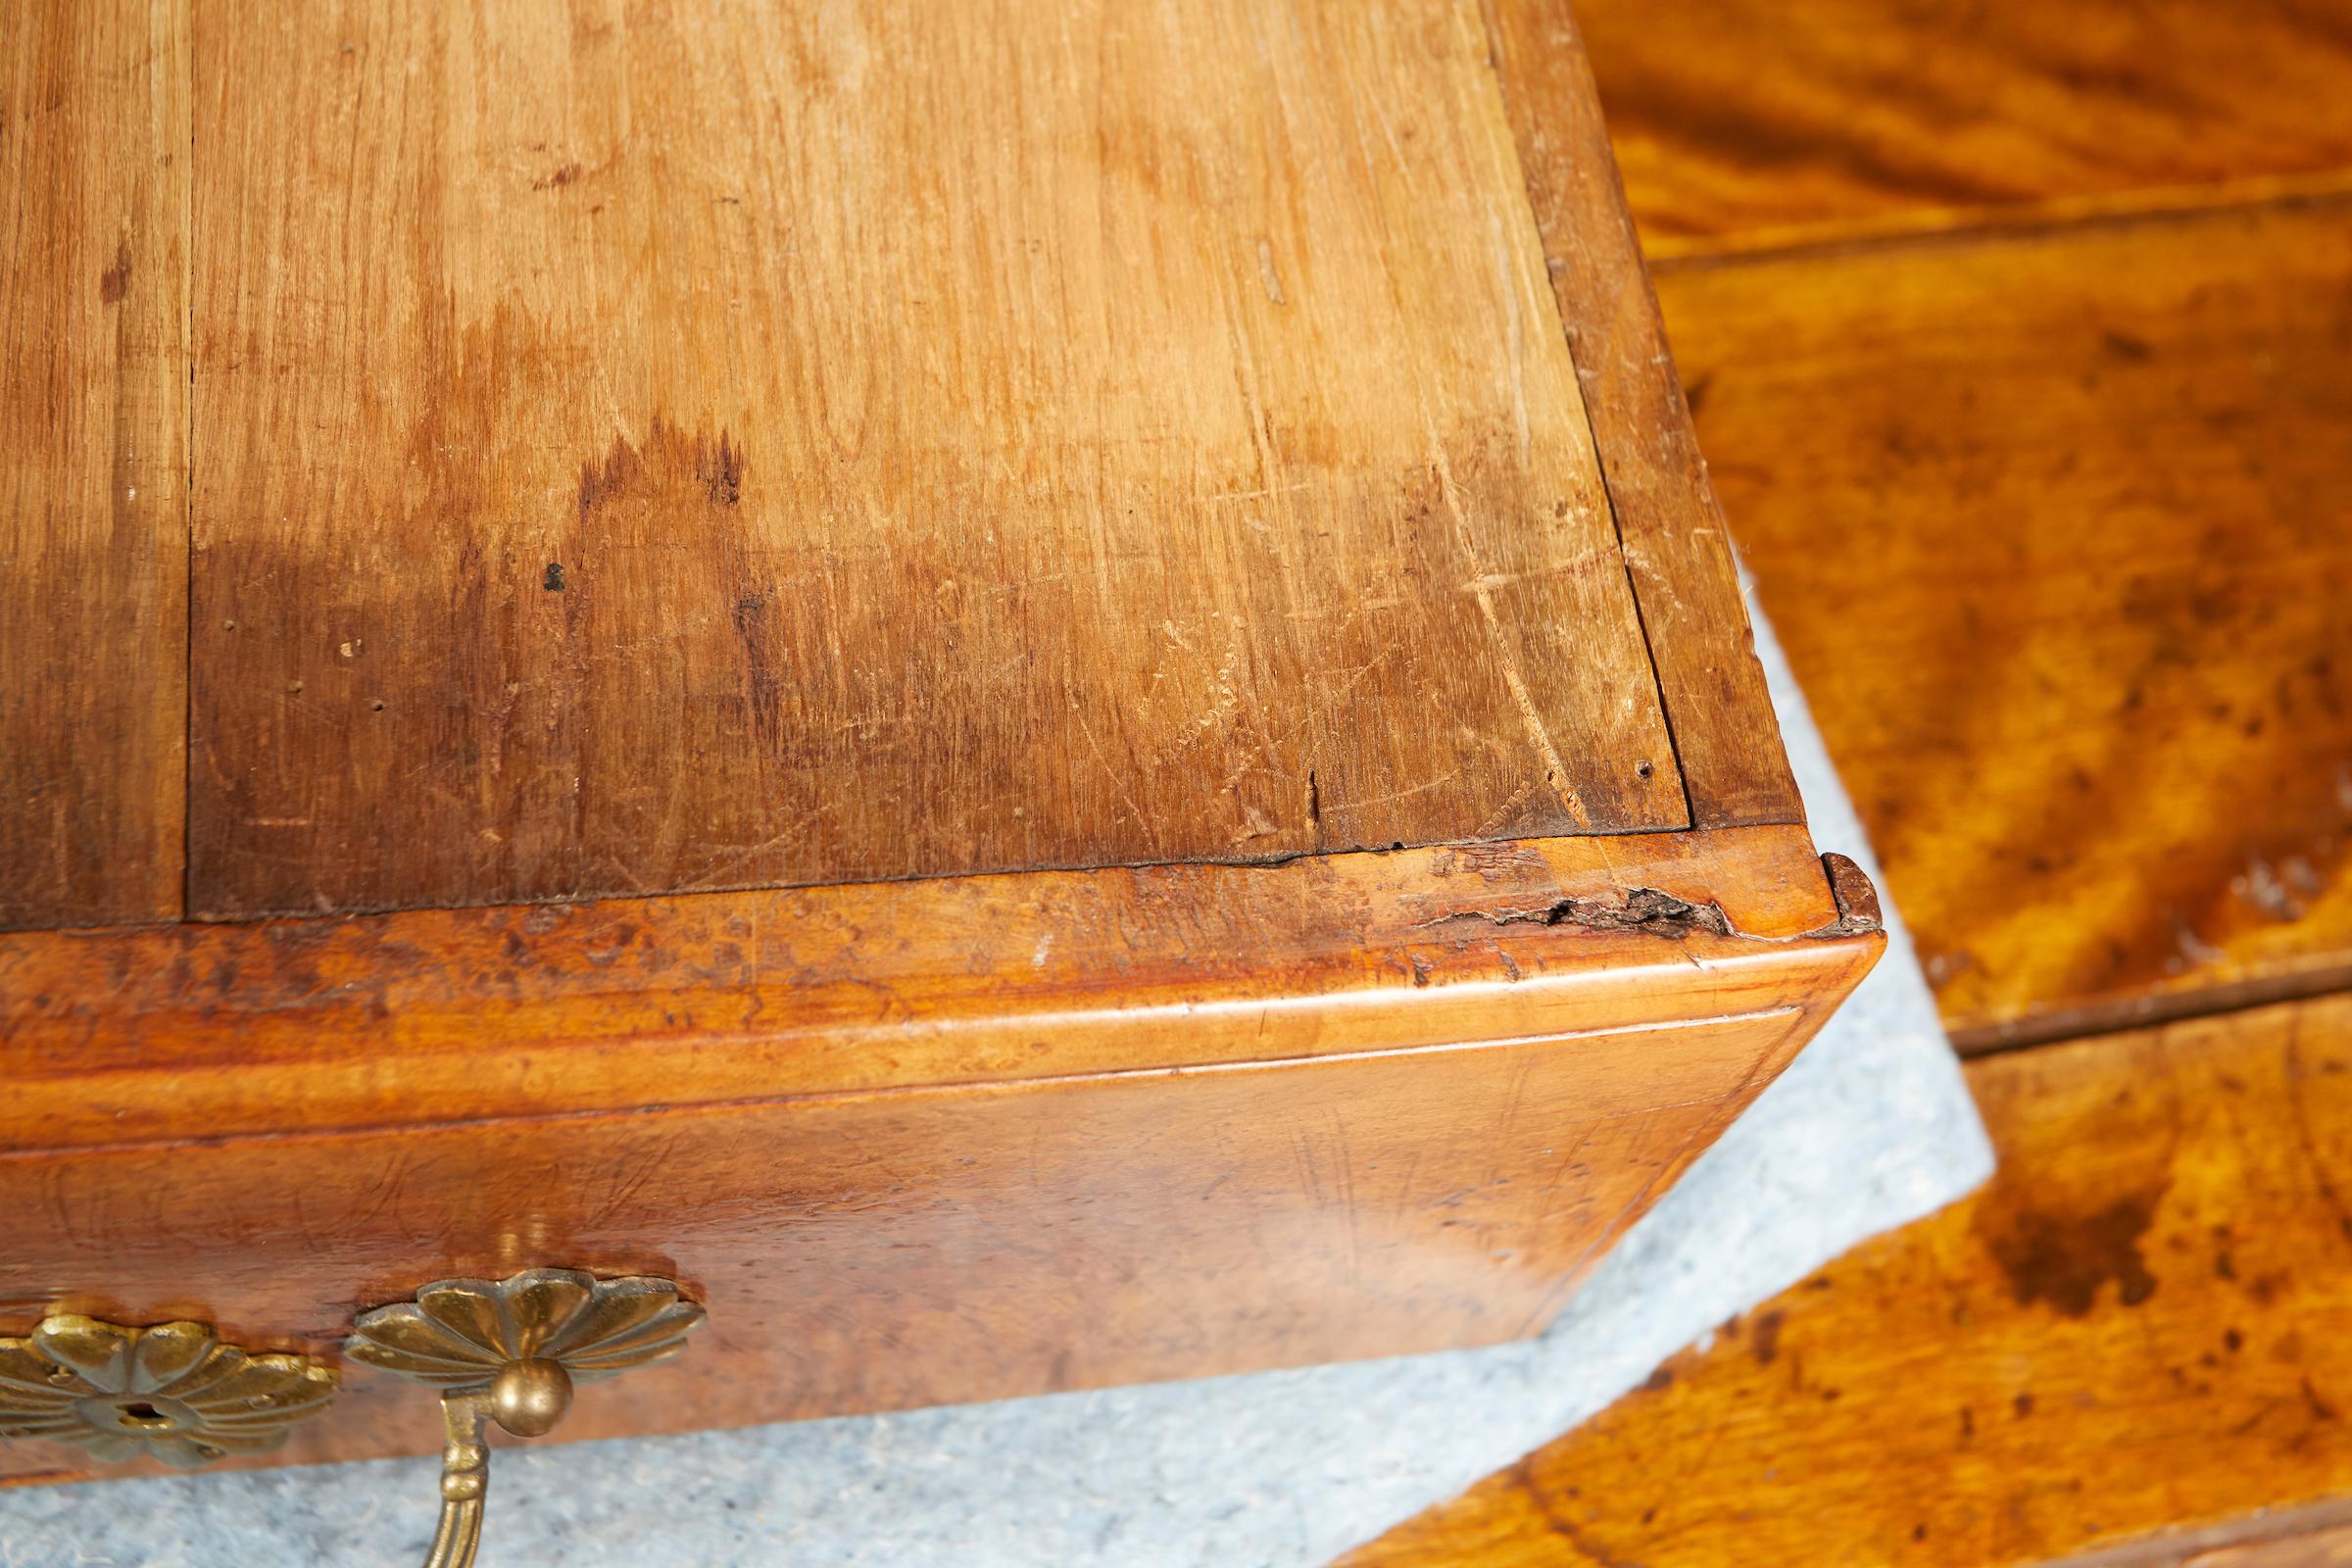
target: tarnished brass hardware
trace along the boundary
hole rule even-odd
[[[322,1411],[336,1391],[337,1373],[312,1358],[294,1353],[254,1353],[220,1342],[211,1326],[187,1320],[131,1328],[80,1315],[61,1314],[44,1319],[26,1338],[0,1338],[0,1438],[41,1437],[82,1447],[96,1460],[113,1464],[147,1454],[178,1468],[194,1468],[224,1456],[262,1453],[282,1445],[291,1426]]]
[[[676,1354],[705,1316],[702,1306],[680,1298],[674,1282],[650,1276],[601,1280],[577,1270],[534,1268],[502,1281],[453,1280],[426,1285],[412,1299],[363,1313],[345,1347],[350,1359],[440,1388],[446,1433],[441,1517],[424,1568],[467,1568],[478,1548],[488,1473],[487,1422],[523,1437],[544,1436],[569,1409],[574,1382],[604,1378]]]

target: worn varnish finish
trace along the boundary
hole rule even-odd
[[[1808,0],[1800,8],[1759,0],[1580,0],[1577,7],[1633,209],[1652,256],[1807,242],[1837,235],[2068,217],[2121,205],[2211,203],[2217,184],[2234,192],[2352,183],[2352,122],[2341,110],[2352,68],[2352,25],[2341,6],[2287,0],[2074,0],[2064,5],[1984,5],[1976,0]]]
[[[1593,98],[1591,73],[1565,6],[1542,0],[1503,0],[1492,8],[1495,68],[1502,81],[1560,315],[1571,340],[1619,531],[1686,782],[1692,821],[1699,826],[1802,821],[1803,815],[1752,648],[1733,559],[1664,339],[1640,248],[1616,182],[1609,137]]]
[[[198,11],[195,597],[191,907],[206,917],[1288,854],[1494,835],[1684,826],[1688,812],[1477,7],[1040,4],[863,7],[853,15],[529,5],[366,14],[223,3]]]
[[[1662,270],[1658,283],[1725,505],[1790,658],[1915,934],[1947,1020],[1968,1044],[2052,1034],[2188,1004],[2213,988],[2312,989],[2352,975],[2352,202],[2328,201]]]
[[[180,911],[185,699],[188,95],[185,0],[12,0],[0,24],[0,927],[169,918]]]
[[[1837,903],[1797,830],[1755,829],[1752,877],[1726,883],[1675,835],[1338,857],[1276,867],[1171,867],[157,932],[128,952],[120,937],[52,933],[0,938],[0,987],[14,1002],[0,1065],[19,1092],[0,1169],[11,1277],[44,1282],[44,1303],[135,1316],[196,1311],[250,1340],[329,1349],[353,1307],[457,1272],[500,1273],[535,1260],[678,1277],[712,1307],[711,1338],[677,1367],[593,1401],[572,1437],[876,1409],[1479,1343],[1540,1327],[1614,1238],[1790,1058],[1880,950],[1862,910]],[[346,1407],[282,1457],[352,1457],[434,1446],[430,1407],[354,1372]],[[62,1455],[20,1448],[3,1459],[22,1477],[59,1478]]]
[[[2154,1531],[2184,1533],[2254,1511],[2352,1494],[2352,1273],[2342,1194],[2352,1182],[2352,998],[2332,998],[1984,1058],[1968,1069],[2002,1160],[1991,1187],[1934,1219],[1870,1243],[1684,1355],[1589,1425],[1345,1560],[1350,1568],[1532,1565],[2026,1564],[2121,1547]],[[2095,1558],[2121,1565],[2180,1561],[2161,1541],[2149,1551]]]

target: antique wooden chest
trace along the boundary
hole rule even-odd
[[[66,1479],[123,1455],[268,1464],[434,1449],[434,1401],[392,1372],[480,1392],[504,1356],[591,1374],[688,1349],[581,1395],[561,1435],[586,1437],[861,1411],[1475,1344],[1539,1330],[1598,1256],[1800,1048],[1879,951],[1868,884],[1809,841],[1570,21],[1557,0],[880,0],[870,3],[33,1],[0,42],[0,1475]],[[449,1279],[476,1280],[485,1368],[381,1313]],[[185,1380],[234,1348],[274,1370],[233,1419]],[[608,1360],[533,1339],[614,1280]],[[563,1402],[527,1378],[498,1385],[496,1420],[543,1428]]]

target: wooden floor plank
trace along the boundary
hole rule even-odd
[[[1243,859],[1504,834],[1681,827],[1690,820],[1476,4],[880,4],[822,19],[804,8],[525,4],[351,12],[220,0],[198,15],[200,268],[191,903],[201,915],[519,900],[1163,860]]]
[[[1632,204],[1653,256],[1921,224],[1975,222],[2033,208],[2080,209],[2134,194],[2226,182],[2341,177],[2352,171],[2352,118],[2342,113],[2345,80],[2352,79],[2352,10],[2330,0],[2073,0],[2068,5],[1985,5],[1977,0],[1809,0],[1795,8],[1763,0],[1687,0],[1669,7],[1639,0],[1579,0],[1578,6]]]
[[[2352,1526],[2338,1526],[2331,1529],[2260,1542],[2227,1546],[2189,1556],[2184,1561],[2184,1568],[2352,1568]]]
[[[1685,1354],[1591,1423],[1344,1560],[1348,1568],[1563,1568],[2034,1563],[2352,1492],[2352,997],[2337,997],[1992,1056],[1968,1069],[2001,1157],[1990,1186],[1938,1216],[1862,1247]]]
[[[185,0],[23,0],[0,19],[0,929],[161,919],[180,911],[184,793],[187,368],[188,23]]]
[[[2352,965],[2352,202],[2332,201],[1665,269],[1658,285],[1718,492],[1956,1033],[1967,1044],[2062,1034],[2204,1002],[2334,984]]]

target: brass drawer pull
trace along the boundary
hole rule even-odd
[[[536,1437],[551,1431],[569,1409],[574,1382],[603,1378],[674,1355],[705,1317],[702,1306],[680,1298],[675,1282],[651,1276],[601,1280],[577,1270],[535,1268],[500,1282],[457,1279],[426,1285],[412,1298],[361,1314],[345,1347],[350,1359],[440,1388],[446,1432],[440,1521],[424,1568],[467,1568],[478,1548],[488,1471],[485,1425],[492,1420],[518,1437]]]

